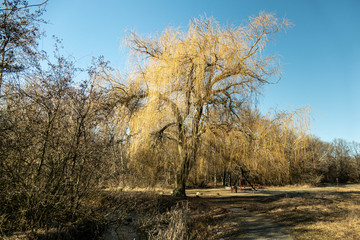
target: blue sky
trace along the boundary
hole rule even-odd
[[[127,33],[134,31],[141,34],[161,33],[164,28],[171,26],[186,28],[190,19],[205,15],[212,16],[222,24],[244,24],[249,16],[256,15],[261,11],[275,13],[278,18],[286,17],[293,23],[293,27],[278,35],[270,45],[270,51],[278,55],[282,64],[282,79],[278,84],[265,87],[263,94],[259,101],[261,109],[265,112],[270,109],[291,110],[307,106],[311,106],[312,133],[325,141],[331,141],[336,138],[360,142],[360,1],[356,0],[223,0],[187,0],[177,1],[135,0],[131,1],[111,0],[96,1],[92,0],[49,0],[44,18],[51,22],[43,27],[48,36],[41,41],[40,47],[45,50],[51,52],[53,43],[51,36],[55,35],[63,40],[65,52],[75,58],[79,65],[88,65],[92,57],[102,55],[116,68],[123,68],[126,63],[126,49],[123,45],[123,40]]]

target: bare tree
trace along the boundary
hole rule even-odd
[[[1,94],[1,90],[4,80],[4,73],[16,73],[24,70],[25,68],[30,66],[27,62],[28,57],[33,58],[38,55],[38,51],[36,49],[38,40],[41,34],[39,27],[39,23],[44,22],[40,17],[44,13],[45,9],[43,7],[47,1],[37,4],[29,5],[27,1],[19,0],[3,0],[2,7],[0,10],[0,17],[1,21],[0,28],[0,96]]]
[[[55,57],[56,62],[48,61],[41,65],[37,66],[33,72],[27,73],[21,84],[7,84],[4,90],[6,97],[0,104],[0,207],[1,216],[9,216],[12,221],[2,219],[0,231],[13,231],[30,227],[41,227],[59,224],[59,221],[69,221],[78,215],[81,203],[86,195],[96,186],[103,170],[105,155],[109,155],[109,139],[103,134],[105,132],[103,122],[107,114],[105,92],[98,88],[98,83],[104,63],[99,62],[89,69],[89,77],[82,81],[73,81],[78,70],[72,62],[58,53]],[[22,209],[26,209],[27,214],[25,216]]]

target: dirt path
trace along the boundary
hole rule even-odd
[[[170,195],[170,191],[162,190],[158,195],[153,193],[149,195],[136,193],[133,198],[124,198],[129,206],[136,205],[136,209],[140,209],[140,215],[149,210],[158,209],[158,218],[162,222],[154,221],[154,225],[147,225],[146,227],[160,226],[163,230],[168,229],[166,221],[170,222],[167,212],[179,203],[184,204],[191,217],[192,225],[188,232],[195,239],[213,239],[220,240],[243,239],[247,240],[264,239],[286,240],[291,239],[359,239],[360,213],[360,184],[339,187],[329,186],[318,188],[306,187],[282,187],[264,188],[257,191],[247,190],[235,193],[225,188],[187,189],[187,198],[175,198]],[[108,239],[146,239],[132,231],[137,228],[133,219],[124,219],[123,226],[111,225],[105,234]],[[132,232],[126,235],[130,238],[124,238],[123,233]]]
[[[218,239],[234,239],[257,240],[273,239],[280,240],[291,240],[293,239],[289,234],[285,227],[275,222],[261,214],[244,210],[247,202],[257,201],[281,194],[289,194],[281,191],[264,191],[254,192],[250,191],[239,193],[231,193],[227,190],[222,189],[202,190],[198,190],[188,191],[189,196],[198,195],[202,198],[208,199],[209,205],[220,207],[227,210],[232,216],[231,221],[235,221],[238,222],[237,230],[232,231],[228,234],[223,235]]]
[[[314,187],[277,187],[261,189],[254,192],[249,190],[236,193],[232,193],[227,189],[218,188],[198,189],[189,189],[187,192],[189,196],[194,196],[199,195],[200,198],[204,199],[209,206],[213,208],[219,207],[225,209],[231,210],[232,213],[222,219],[224,223],[231,223],[216,226],[217,239],[327,239],[358,239],[359,233],[358,223],[360,223],[359,213],[360,193],[360,185],[353,185]],[[224,231],[219,234],[221,227]],[[227,226],[234,226],[231,229]]]
[[[235,208],[231,206],[227,206],[226,209],[230,210],[234,215],[235,213],[244,226],[245,225],[241,233],[237,235],[230,236],[224,239],[233,239],[254,240],[263,240],[267,239],[286,240],[292,240],[292,239],[285,229],[278,224],[273,222],[270,220],[259,214],[255,214],[239,208]]]

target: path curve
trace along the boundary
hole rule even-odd
[[[239,208],[231,207],[231,206],[226,208],[236,214],[246,226],[244,226],[244,230],[242,234],[237,236],[231,236],[231,239],[254,240],[263,240],[270,239],[275,240],[273,239],[280,240],[294,240],[283,227],[260,214],[256,214]]]

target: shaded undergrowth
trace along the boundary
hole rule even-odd
[[[128,238],[135,236],[139,239],[212,239],[212,234],[209,230],[208,225],[213,219],[207,212],[207,205],[201,201],[190,201],[185,198],[178,198],[170,196],[164,196],[151,192],[129,192],[101,191],[89,194],[79,206],[75,214],[65,208],[59,204],[51,210],[50,206],[46,206],[49,210],[47,217],[42,220],[42,225],[38,227],[27,228],[25,223],[22,228],[15,228],[15,224],[23,221],[31,221],[36,213],[43,210],[40,203],[32,207],[32,212],[28,210],[24,216],[12,216],[13,218],[6,218],[7,214],[2,214],[1,225],[2,228],[8,227],[8,231],[1,232],[2,239],[102,239],[106,238],[104,234],[111,225],[115,226],[119,229],[124,226],[136,233]]]

